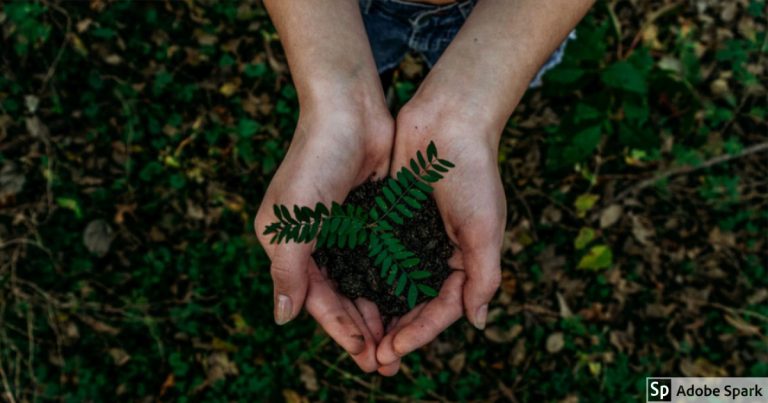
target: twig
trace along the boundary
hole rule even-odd
[[[510,184],[515,196],[520,202],[523,206],[525,210],[529,220],[530,220],[532,233],[535,241],[538,242],[539,238],[536,229],[536,223],[529,205],[524,197],[520,192],[515,184],[510,181]]]
[[[732,314],[740,314],[758,319],[768,323],[768,317],[757,312],[752,311],[744,309],[728,307],[728,306],[719,303],[713,302],[705,302],[705,304],[724,311],[728,312]]]
[[[40,92],[41,94],[48,83],[52,78],[56,70],[56,68],[66,48],[67,43],[71,29],[71,19],[68,13],[64,9],[57,5],[53,4],[46,4],[64,15],[66,19],[66,31],[63,35],[64,39],[52,63],[49,67],[42,81]]]
[[[378,398],[382,398],[387,400],[402,401],[401,397],[385,393],[379,390],[372,384],[363,380],[359,377],[340,368],[336,365],[318,356],[313,357],[330,370],[337,372],[345,378],[351,380],[372,392],[376,393]],[[347,354],[343,354],[341,358],[345,358]]]
[[[613,0],[607,4],[607,9],[609,14],[611,18],[612,25],[614,29],[617,39],[617,58],[621,60],[623,55],[622,32],[622,28],[617,16],[615,12],[615,7],[618,0]]]
[[[623,56],[625,58],[632,54],[632,53],[639,43],[645,31],[651,27],[656,20],[680,7],[684,4],[680,2],[676,3],[670,3],[651,13],[647,19],[643,22],[640,28],[633,39],[632,43]]]
[[[7,376],[3,368],[3,364],[0,364],[0,377],[2,380],[3,387],[5,391],[4,395],[5,395],[6,400],[7,398],[10,403],[16,403],[14,396],[9,384],[8,383]]]
[[[765,151],[768,151],[768,142],[764,142],[745,148],[740,153],[723,155],[710,159],[699,165],[695,166],[688,165],[668,170],[658,174],[651,178],[644,180],[633,186],[621,192],[612,202],[616,202],[623,199],[628,196],[653,185],[660,181],[677,175],[690,173],[722,163],[737,159],[753,154]]]
[[[402,374],[405,376],[415,384],[417,383],[417,381],[412,374],[409,367],[408,367],[403,363],[401,363],[402,370]],[[440,402],[449,402],[449,400],[442,396],[431,390],[426,389],[422,391],[426,393],[426,394]]]

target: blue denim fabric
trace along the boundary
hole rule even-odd
[[[384,72],[398,66],[407,52],[412,51],[421,54],[430,68],[435,64],[443,52],[453,39],[471,12],[478,0],[464,0],[442,6],[410,2],[403,0],[359,0],[365,26],[379,73]],[[554,67],[561,61],[567,42],[575,37],[575,32],[572,32],[539,71],[531,83],[531,87],[539,86],[544,73]]]

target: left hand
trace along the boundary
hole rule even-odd
[[[506,202],[497,162],[499,134],[495,127],[484,128],[471,113],[451,111],[415,99],[403,107],[397,119],[395,142],[391,172],[394,173],[409,162],[419,150],[425,150],[430,141],[434,141],[441,156],[457,165],[443,179],[434,184],[434,196],[448,235],[455,246],[455,252],[449,263],[455,270],[444,283],[437,297],[416,307],[412,311],[397,319],[377,347],[377,359],[380,365],[379,374],[391,376],[398,371],[400,358],[429,342],[464,314],[478,330],[485,327],[489,303],[500,283],[500,253],[506,221]]]

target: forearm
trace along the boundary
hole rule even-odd
[[[429,102],[455,106],[452,115],[461,110],[469,118],[476,119],[500,132],[538,70],[593,4],[593,0],[480,0],[463,27],[424,81],[415,98],[421,97]]]
[[[357,0],[330,0],[319,3],[312,0],[265,0],[265,4],[282,41],[300,101],[311,101],[302,102],[302,106],[338,100],[348,100],[364,105],[369,102],[379,103],[384,99],[371,50],[363,24]]]

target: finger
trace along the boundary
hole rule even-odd
[[[274,315],[275,321],[278,325],[282,325],[293,319],[301,311],[307,292],[307,270],[311,256],[311,245],[282,245],[274,249],[270,271],[274,286],[274,298],[275,304]]]
[[[378,372],[380,375],[389,377],[393,376],[399,372],[400,366],[400,359],[397,359],[396,361],[390,364],[384,366],[380,366],[378,370]]]
[[[427,344],[433,340],[444,330],[462,316],[462,291],[466,277],[462,271],[454,271],[446,280],[442,287],[438,296],[427,303],[423,310],[409,323],[395,333],[392,344],[395,353],[399,358]]]
[[[465,270],[467,275],[467,280],[463,292],[463,300],[467,318],[475,327],[481,330],[485,328],[488,310],[488,304],[499,287],[501,280],[500,255],[500,248],[492,244],[483,245],[480,250],[474,250],[463,253]]]
[[[379,343],[384,334],[382,319],[376,304],[364,298],[359,298],[355,300],[355,305],[362,316],[366,326],[371,333],[376,343]]]
[[[355,316],[356,310],[351,301],[344,299],[333,290],[329,282],[321,273],[315,264],[311,262],[309,270],[309,289],[306,301],[306,309],[316,320],[329,336],[337,342],[343,349],[347,351],[356,363],[366,372],[375,371],[378,367],[375,357],[375,351],[376,347],[372,336],[365,326],[362,318],[359,314]]]
[[[376,342],[372,334],[368,328],[362,316],[353,302],[346,298],[339,296],[340,299],[347,313],[357,327],[362,333],[365,345],[362,353],[350,356],[363,371],[368,373],[376,371],[379,367],[376,357]]]
[[[399,361],[400,357],[395,353],[393,343],[394,337],[398,331],[411,322],[426,306],[425,304],[418,305],[404,316],[394,319],[392,323],[388,326],[386,333],[380,342],[377,351],[377,360],[381,366],[387,366]]]

